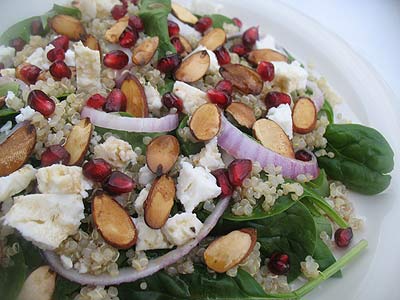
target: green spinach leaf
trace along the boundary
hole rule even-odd
[[[19,92],[19,84],[17,83],[11,82],[13,83],[8,83],[0,85],[0,97],[5,96],[7,96],[7,93],[10,91],[17,95]]]
[[[175,81],[171,79],[167,78],[163,81],[166,83],[162,86],[158,87],[158,91],[162,97],[165,93],[169,92],[172,92]]]
[[[177,137],[180,144],[180,148],[182,152],[185,156],[187,156],[199,153],[204,146],[204,143],[200,142],[196,143],[194,143],[190,141],[186,141],[178,134],[176,134]],[[189,119],[189,116],[185,116],[180,123],[177,129],[181,129],[187,126],[187,123]]]
[[[234,21],[230,18],[226,16],[219,14],[213,14],[209,15],[206,15],[211,18],[213,22],[212,26],[214,27],[212,28],[219,28],[223,29],[223,24],[235,24]]]
[[[332,124],[334,123],[334,114],[333,109],[330,103],[325,99],[322,107],[318,113],[318,117],[319,117],[323,114],[325,114],[328,119],[329,123]]]
[[[321,168],[319,176],[315,179],[311,181],[305,183],[306,186],[311,189],[318,194],[323,197],[326,197],[330,195],[330,188],[328,180],[325,172],[323,168],[322,170]]]
[[[56,286],[52,299],[55,300],[70,300],[74,298],[73,296],[77,293],[78,293],[80,289],[80,285],[78,284],[65,279],[60,276],[58,276],[57,275]]]

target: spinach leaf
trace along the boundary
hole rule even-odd
[[[10,91],[17,95],[19,92],[19,84],[17,83],[11,82],[13,83],[8,83],[0,85],[0,97],[5,96],[7,96],[8,91]]]
[[[325,99],[322,107],[318,113],[318,117],[319,117],[323,114],[325,114],[327,117],[330,124],[333,124],[334,122],[334,114],[333,109],[330,103]]]
[[[167,78],[163,81],[166,83],[162,86],[158,87],[158,91],[162,97],[165,93],[169,92],[172,92],[175,81],[171,79]]]
[[[282,48],[283,52],[284,52],[288,59],[288,63],[290,64],[297,59],[289,52],[289,51],[284,48]],[[302,63],[301,65],[303,67],[304,67]]]
[[[186,141],[178,134],[176,134],[177,137],[180,144],[180,148],[182,152],[185,156],[187,156],[199,153],[204,146],[204,143],[200,142],[196,143],[194,143],[190,141]],[[180,123],[177,129],[181,129],[187,126],[187,123],[189,119],[189,116],[185,116]]]
[[[176,53],[175,47],[171,44],[169,35],[168,30],[167,19],[168,15],[171,11],[171,0],[141,0],[139,8],[139,15],[143,22],[146,34],[152,36],[159,36],[158,58],[165,57],[167,52]]]
[[[21,252],[23,253],[26,266],[27,266],[28,272],[29,273],[33,271],[39,267],[45,264],[43,258],[40,253],[39,249],[30,242],[26,240],[21,236],[19,236],[17,240],[20,246]]]
[[[387,141],[379,132],[372,128],[356,124],[330,124],[327,128],[325,135],[328,141],[327,151],[331,151],[335,154],[335,158],[323,157],[319,157],[318,162],[321,167],[324,168],[330,178],[341,181],[349,188],[358,192],[371,195],[379,193],[385,190],[389,185],[391,180],[391,176],[387,174],[393,170],[394,166],[394,153]]]
[[[209,15],[206,15],[211,18],[213,22],[212,26],[214,27],[212,28],[219,28],[223,29],[223,25],[224,23],[229,24],[235,24],[233,20],[230,18],[226,16],[219,14],[213,14]]]
[[[319,176],[315,179],[311,181],[305,183],[305,185],[321,196],[326,197],[330,195],[330,188],[328,180],[325,172],[323,168],[322,170],[321,168]]]
[[[54,291],[52,299],[55,300],[70,300],[74,298],[73,295],[80,291],[80,285],[63,278],[61,276],[57,276],[55,291]]]

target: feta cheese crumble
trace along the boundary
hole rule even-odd
[[[272,107],[269,109],[266,117],[271,120],[275,122],[283,129],[287,136],[291,139],[293,138],[292,117],[292,112],[289,104],[282,104],[277,107]]]
[[[256,49],[271,49],[277,51],[278,51],[276,48],[275,38],[271,35],[267,34],[266,36],[257,41],[256,42]]]
[[[145,165],[139,169],[138,177],[138,181],[141,185],[145,186],[152,183],[152,182],[156,177],[156,175],[148,168],[147,164]]]
[[[196,166],[201,166],[210,171],[213,171],[220,168],[224,168],[225,166],[224,162],[222,161],[222,157],[220,152],[219,151],[217,143],[217,136],[206,143],[205,147],[200,151],[200,153],[191,156],[191,159],[195,165]]]
[[[143,188],[145,189],[142,189],[136,199],[135,198],[134,207],[136,212],[139,216],[143,216],[144,214],[144,206],[143,208],[144,203],[146,200],[149,193],[149,189],[147,188]]]
[[[26,59],[27,64],[28,63],[36,66],[43,70],[48,70],[50,66],[50,62],[47,58],[45,50],[39,47]],[[53,46],[52,46],[53,48],[55,47]]]
[[[20,114],[15,117],[16,122],[19,123],[23,122],[27,120],[31,120],[34,115],[35,115],[36,111],[34,110],[28,105],[29,106],[24,107],[20,109]]]
[[[0,46],[0,62],[3,63],[5,68],[8,68],[13,66],[13,59],[15,55],[16,51],[13,47],[8,47],[1,45]]]
[[[272,84],[278,85],[287,92],[290,93],[297,90],[305,89],[307,83],[308,73],[305,69],[301,67],[300,62],[295,61],[290,64],[283,62],[272,62],[275,68],[275,77]]]
[[[183,103],[183,112],[190,115],[200,106],[208,102],[206,93],[201,90],[194,87],[190,85],[180,81],[175,81],[173,89],[173,93],[178,97],[182,99]]]
[[[81,41],[74,45],[75,55],[76,70],[77,82],[78,89],[86,90],[89,89],[97,89],[101,88],[101,71],[100,52],[89,48],[84,46]]]
[[[0,202],[4,201],[12,196],[21,192],[27,188],[31,181],[35,179],[36,170],[30,165],[26,165],[7,176],[0,177]]]
[[[133,220],[136,227],[138,235],[136,245],[136,251],[150,250],[159,249],[168,249],[172,247],[167,240],[160,229],[153,229],[147,226],[145,222],[143,217],[139,217],[134,219]]]
[[[146,95],[149,112],[154,116],[160,116],[160,110],[162,107],[161,96],[159,92],[152,85],[148,84],[147,83],[144,87],[145,95]]]
[[[197,218],[196,214],[185,212],[187,213],[182,213],[174,215],[173,217],[168,219],[165,225],[161,229],[164,234],[170,243],[175,245],[180,246],[186,243],[197,236],[201,229],[203,225],[201,221]]]
[[[113,166],[117,168],[123,168],[127,167],[130,163],[135,164],[137,163],[137,154],[133,150],[131,145],[125,141],[117,138],[113,136],[109,136],[105,142],[94,147],[94,154],[95,158],[102,158]]]

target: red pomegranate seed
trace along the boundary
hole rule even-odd
[[[131,3],[135,5],[137,5],[139,1],[140,0],[130,0]]]
[[[130,30],[125,30],[121,35],[119,39],[119,43],[121,47],[128,48],[129,48],[133,47],[136,43],[139,37],[137,31],[134,29]]]
[[[50,146],[42,153],[41,158],[41,166],[44,167],[51,166],[51,165],[60,163],[60,162],[65,165],[69,162],[70,158],[70,154],[69,153],[63,146],[59,145],[53,145],[51,146]]]
[[[258,73],[261,77],[263,81],[272,82],[275,76],[275,70],[274,66],[271,62],[261,61],[257,67],[257,71]]]
[[[258,27],[251,27],[244,32],[242,36],[242,40],[243,44],[246,48],[251,49],[255,44],[258,39],[259,41],[259,36]]]
[[[16,51],[20,51],[23,50],[24,46],[26,45],[26,41],[21,38],[14,38],[16,39],[12,39],[9,43],[10,47],[16,48],[15,49]]]
[[[41,69],[36,66],[30,64],[26,64],[21,68],[19,72],[22,80],[27,83],[31,84],[35,84],[37,80],[39,75],[40,75]]]
[[[179,65],[181,61],[181,59],[179,55],[177,54],[170,54],[172,55],[167,55],[167,56],[160,59],[157,64],[157,69],[161,72],[166,74],[168,73],[172,73]]]
[[[102,182],[112,173],[112,169],[109,163],[107,162],[103,159],[92,159],[84,164],[82,169],[83,171],[83,175],[87,178],[93,181],[98,182]]]
[[[226,80],[222,80],[218,82],[215,88],[216,90],[221,91],[225,93],[230,96],[231,95],[232,95],[233,90],[233,86],[231,82],[232,81]]]
[[[235,24],[237,27],[241,28],[242,26],[242,21],[238,18],[234,17],[236,18],[233,18],[232,20]]]
[[[353,237],[353,235],[352,228],[350,227],[344,229],[342,228],[337,229],[334,235],[335,242],[338,247],[343,248],[347,247],[350,243]]]
[[[182,43],[181,42],[180,38],[176,36],[173,36],[170,41],[171,41],[172,44],[175,48],[178,54],[182,54],[185,50],[185,49]]]
[[[239,56],[243,56],[247,54],[248,52],[248,51],[244,45],[242,44],[235,44],[237,45],[233,45],[230,50],[232,50],[230,51],[239,55]]]
[[[132,178],[123,173],[119,171],[115,171],[111,173],[111,174],[105,181],[103,184],[103,189],[112,194],[119,194],[131,192],[135,187],[135,183],[132,179]]]
[[[291,98],[289,94],[273,91],[267,94],[265,98],[265,103],[268,109],[272,107],[277,107],[282,104],[291,104]]]
[[[70,68],[66,65],[64,61],[58,60],[60,61],[55,61],[50,67],[49,69],[50,73],[56,80],[60,80],[63,78],[71,78],[72,74],[72,72]]]
[[[298,150],[295,154],[295,158],[298,160],[305,161],[303,162],[311,161],[312,159],[312,155],[308,152],[304,150]]]
[[[171,37],[179,35],[180,29],[179,25],[176,22],[168,20],[168,28],[169,36]]]
[[[120,89],[115,89],[111,91],[106,100],[106,102],[103,107],[103,110],[107,112],[114,112],[125,111],[126,107],[127,101],[126,97]]]
[[[69,47],[69,38],[67,36],[63,35],[62,35],[58,37],[51,42],[49,43],[51,44],[56,48],[61,48],[65,50],[63,51],[67,51]]]
[[[111,12],[112,16],[115,20],[119,20],[120,19],[126,15],[128,11],[127,12],[127,7],[126,7],[123,5],[116,5],[112,8]]]
[[[231,60],[230,55],[228,51],[225,47],[221,46],[222,47],[217,48],[214,52],[217,58],[219,65],[222,65],[229,64]]]
[[[128,63],[129,59],[128,55],[124,52],[120,50],[113,50],[105,55],[103,62],[105,66],[114,69],[121,69],[125,67]]]
[[[203,17],[198,20],[198,21],[194,26],[195,29],[199,32],[203,34],[206,31],[212,26],[213,22],[211,18],[209,17]]]
[[[86,105],[93,108],[98,109],[102,108],[106,102],[106,98],[103,96],[99,94],[94,94],[87,100]]]
[[[234,186],[241,186],[244,179],[248,177],[250,174],[252,170],[252,164],[251,160],[245,159],[234,159],[236,160],[232,161],[228,167],[228,172],[230,183]]]
[[[231,196],[233,192],[233,189],[229,181],[228,172],[226,169],[218,169],[210,173],[217,179],[217,185],[221,188],[221,192],[220,197],[222,198],[227,196]]]
[[[288,254],[276,252],[272,254],[268,263],[268,269],[274,274],[279,275],[283,275],[288,273],[290,269],[290,262]]]
[[[183,101],[172,93],[170,92],[168,92],[164,94],[162,98],[162,102],[165,107],[169,109],[174,108],[176,108],[178,112],[182,112],[183,108]]]
[[[43,26],[41,21],[40,19],[36,19],[31,22],[31,34],[34,35],[42,35],[44,32]]]
[[[65,59],[65,53],[64,49],[60,48],[54,48],[47,53],[47,57],[49,61],[54,62],[58,60],[62,60],[61,61]]]
[[[141,32],[144,31],[144,26],[143,22],[139,16],[134,15],[129,17],[129,26],[135,29],[136,29],[137,32]]]
[[[48,117],[54,112],[55,108],[55,104],[53,100],[43,92],[39,90],[35,90],[31,91],[28,97],[28,104],[35,110],[42,114],[43,116]]]
[[[209,89],[207,92],[208,99],[213,103],[218,105],[219,107],[223,109],[230,105],[232,101],[230,96],[226,93],[222,91],[215,89]]]

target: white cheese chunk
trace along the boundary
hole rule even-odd
[[[257,41],[256,42],[256,49],[271,49],[277,51],[275,39],[272,35],[267,34],[266,36]]]
[[[301,67],[300,62],[295,61],[290,64],[283,62],[272,62],[274,66],[275,70],[275,77],[272,84],[277,84],[283,87],[286,92],[290,93],[296,90],[301,90],[306,88],[308,73],[305,69]]]
[[[64,61],[67,66],[74,67],[76,66],[76,62],[75,53],[73,50],[69,49],[68,49],[65,54],[65,59]]]
[[[35,109],[34,111],[29,105],[20,109],[20,114],[15,117],[16,122],[19,123],[23,122],[27,120],[31,120],[32,118],[36,113]]]
[[[136,227],[138,235],[136,245],[136,251],[150,250],[161,249],[168,249],[173,246],[169,243],[160,229],[153,229],[147,226],[142,216],[134,219],[133,220]]]
[[[81,11],[82,15],[82,20],[85,21],[89,21],[95,18],[96,18],[97,12],[97,0],[80,0],[79,3],[79,10]],[[113,1],[106,1],[106,3],[111,2]],[[102,2],[99,0],[98,0],[98,2]]]
[[[173,217],[168,219],[165,225],[161,229],[164,234],[170,243],[175,245],[180,246],[186,243],[197,236],[201,229],[203,225],[201,221],[197,218],[196,214],[192,213],[186,213],[182,213],[174,215]]]
[[[178,97],[182,99],[183,103],[183,112],[191,115],[197,108],[203,104],[207,103],[207,96],[205,92],[190,85],[180,81],[175,81],[173,89],[173,93]]]
[[[294,138],[293,137],[292,118],[292,113],[289,104],[282,104],[277,107],[272,107],[269,109],[266,117],[271,120],[277,123],[284,131],[289,138],[290,139]]]
[[[5,68],[8,68],[13,66],[13,59],[16,53],[15,48],[11,47],[7,47],[2,45],[0,45],[0,63],[3,63]]]
[[[59,246],[67,237],[76,233],[80,225],[80,220],[84,219],[84,207],[81,195],[66,195],[44,194],[30,194],[30,195],[15,197],[14,204],[8,213],[3,218],[5,224],[17,229],[21,233],[25,239],[31,241],[41,249],[49,250],[53,250]]]
[[[190,156],[192,160],[196,166],[201,166],[210,171],[213,171],[220,168],[224,168],[225,166],[218,148],[217,141],[217,136],[206,143],[205,147],[198,154]]]
[[[208,172],[205,168],[201,167],[193,167],[189,162],[181,161],[181,168],[177,182],[177,197],[183,205],[186,212],[192,212],[200,203],[213,198],[217,197],[221,192],[221,188],[217,185],[215,177]]]
[[[6,77],[15,78],[15,68],[7,68],[0,70],[0,72],[1,76]]]
[[[202,45],[200,45],[189,54],[184,60],[186,59],[195,53],[196,53],[200,51],[206,50],[210,58],[210,64],[209,68],[207,72],[209,74],[215,74],[219,72],[219,69],[220,67],[218,63],[218,60],[214,52],[209,50],[204,46]]]
[[[135,164],[137,163],[137,154],[133,150],[131,145],[125,141],[117,138],[113,136],[109,136],[105,142],[94,147],[94,154],[95,158],[101,158],[105,160],[113,166],[117,168],[123,168],[127,167],[130,163]]]
[[[48,70],[50,65],[50,63],[47,58],[46,55],[45,51],[41,48],[37,48],[27,59],[26,62],[30,64],[34,65],[43,70]]]
[[[12,196],[21,192],[27,188],[31,181],[35,179],[36,170],[30,165],[26,165],[7,176],[0,177],[0,202],[4,201]]]
[[[147,188],[143,188],[145,189],[142,189],[136,199],[135,198],[134,207],[136,212],[139,216],[143,216],[144,214],[144,206],[143,208],[144,203],[146,200],[149,193],[149,189]]]
[[[81,41],[74,45],[76,70],[77,82],[78,89],[83,90],[101,88],[101,71],[100,52],[89,48],[84,46]]]
[[[144,87],[145,95],[146,95],[149,112],[154,116],[160,116],[160,110],[162,107],[161,95],[160,94],[152,85],[148,84],[147,83]]]
[[[147,164],[145,165],[139,169],[138,180],[139,184],[145,186],[152,183],[152,182],[156,177],[156,175],[148,168]]]

